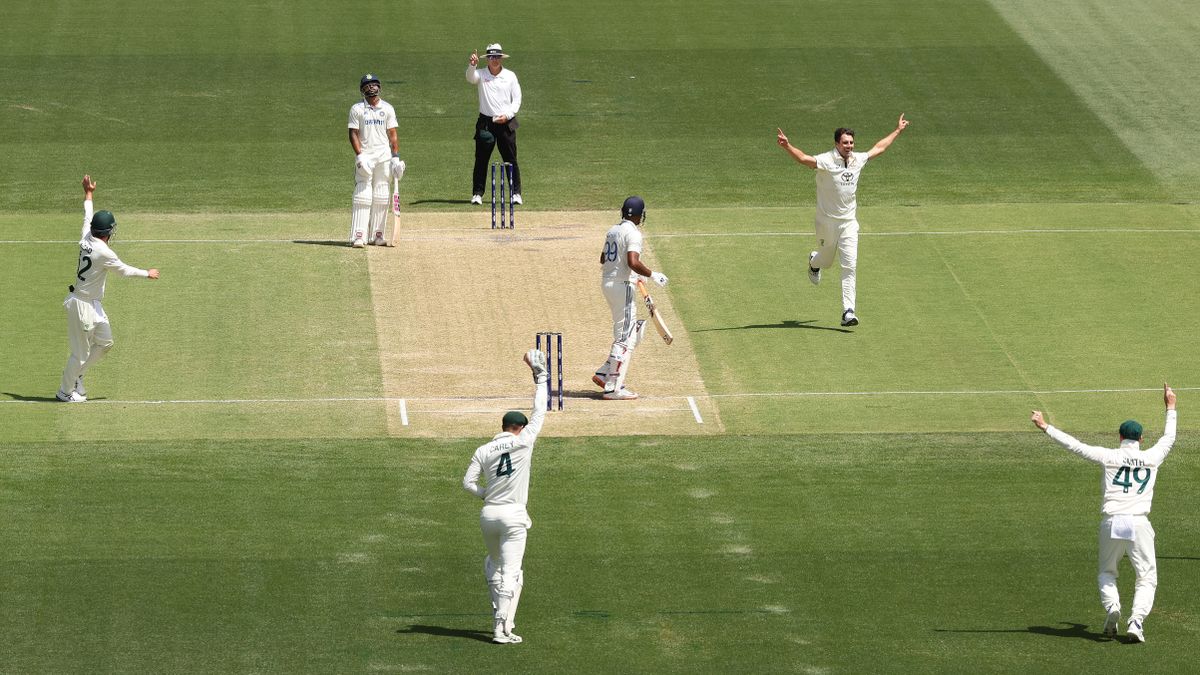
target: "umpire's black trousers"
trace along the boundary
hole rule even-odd
[[[483,195],[485,191],[485,183],[488,177],[489,163],[494,147],[498,146],[501,158],[512,165],[511,172],[512,192],[519,195],[522,191],[519,166],[517,160],[516,133],[519,125],[516,117],[503,124],[497,124],[488,116],[480,114],[476,122],[474,138],[475,142],[475,157],[472,192],[473,195]]]

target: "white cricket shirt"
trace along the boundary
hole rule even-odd
[[[503,115],[510,119],[516,117],[522,102],[521,89],[516,74],[504,67],[498,75],[492,75],[488,69],[468,66],[466,72],[466,80],[477,87],[480,113],[490,117]]]
[[[636,252],[640,255],[643,248],[643,238],[642,233],[638,226],[629,220],[623,220],[607,231],[603,253],[602,274],[602,283],[615,282],[636,281],[638,274],[631,269],[628,264],[628,252]]]
[[[1072,452],[1092,462],[1102,465],[1104,469],[1102,477],[1102,513],[1106,515],[1145,515],[1150,513],[1155,485],[1160,467],[1169,453],[1175,440],[1177,415],[1175,410],[1168,410],[1166,416],[1163,435],[1154,446],[1145,451],[1139,449],[1140,445],[1137,441],[1123,440],[1119,448],[1113,449],[1087,445],[1051,425],[1045,431],[1050,437]]]
[[[840,220],[856,220],[856,193],[859,177],[868,160],[868,152],[852,152],[848,163],[835,149],[816,156],[817,164],[815,171],[817,206],[818,213],[827,217]]]
[[[106,278],[108,270],[113,270],[126,277],[135,276],[148,277],[149,271],[124,264],[106,242],[92,236],[90,232],[90,223],[93,213],[93,201],[84,200],[84,221],[79,244],[80,250],[74,281],[70,284],[74,287],[73,294],[79,299],[87,301],[103,300]]]
[[[349,114],[348,129],[358,129],[363,154],[377,161],[391,156],[391,147],[386,130],[399,127],[394,107],[380,98],[375,106],[371,106],[365,99],[353,105]]]
[[[532,412],[527,425],[518,435],[505,431],[497,435],[489,442],[479,447],[473,455],[463,479],[463,488],[483,499],[485,506],[502,505],[526,505],[528,501],[530,471],[533,447],[544,421],[548,398],[548,388],[545,383],[536,385]],[[478,485],[481,476],[485,483],[484,488]]]

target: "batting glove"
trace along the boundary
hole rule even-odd
[[[393,177],[398,179],[403,177],[406,169],[406,163],[397,157],[392,157],[391,162],[391,169]]]
[[[665,287],[669,281],[668,277],[660,272],[651,272],[651,278],[657,285],[661,287]]]
[[[358,154],[355,161],[357,170],[367,173],[371,172],[370,160],[362,154]]]

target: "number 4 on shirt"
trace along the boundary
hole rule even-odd
[[[500,457],[496,473],[497,477],[513,474],[513,470],[510,455],[509,453],[503,453]]]

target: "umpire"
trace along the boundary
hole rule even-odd
[[[511,165],[511,187],[512,201],[516,204],[522,204],[520,171],[517,160],[516,133],[519,125],[516,118],[521,105],[521,91],[517,76],[514,72],[503,67],[502,60],[508,58],[499,43],[488,44],[485,52],[486,68],[477,68],[480,59],[476,50],[471,53],[465,79],[478,88],[479,113],[475,126],[475,157],[471,204],[482,204],[488,165],[494,148],[498,145],[502,159]]]

